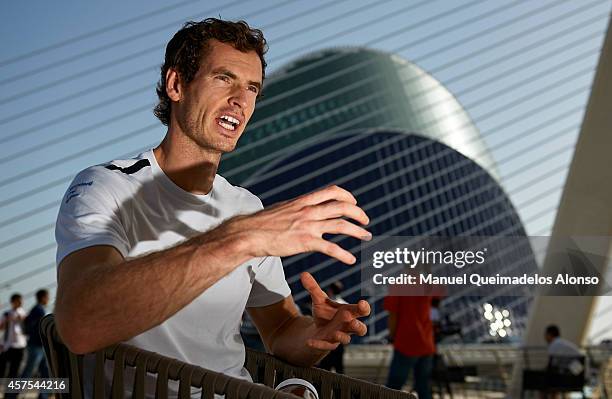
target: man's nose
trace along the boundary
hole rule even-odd
[[[248,100],[246,91],[242,88],[238,87],[233,90],[229,99],[230,105],[237,106],[241,108],[245,108],[248,104]]]

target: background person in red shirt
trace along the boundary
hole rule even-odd
[[[410,371],[414,369],[414,389],[418,395],[419,399],[431,399],[430,378],[435,350],[433,326],[430,315],[432,296],[387,296],[384,301],[384,308],[389,312],[388,323],[390,340],[393,340],[394,348],[393,358],[390,367],[386,385],[391,388],[400,390],[407,381]]]

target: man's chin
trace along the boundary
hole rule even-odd
[[[235,149],[237,144],[237,140],[228,138],[225,140],[217,140],[216,142],[212,142],[199,138],[196,141],[196,143],[201,149],[214,152],[218,152],[222,154],[226,153],[231,152]]]
[[[211,146],[207,146],[208,148],[213,150],[222,154],[225,154],[233,151],[236,147],[236,143],[215,143],[217,144]]]

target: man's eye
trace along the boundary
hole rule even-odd
[[[256,86],[249,86],[248,89],[256,94],[258,94],[259,90]]]
[[[231,82],[230,78],[228,76],[224,75],[221,75],[217,76],[217,78],[227,83]]]

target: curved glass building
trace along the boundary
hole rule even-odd
[[[221,173],[234,183],[244,185],[260,197],[266,206],[332,184],[337,184],[351,191],[371,218],[369,229],[375,235],[434,236],[520,236],[525,234],[518,216],[500,185],[494,162],[478,131],[457,100],[434,78],[415,65],[394,55],[366,49],[336,49],[319,52],[294,62],[269,77],[261,100],[237,150],[223,158]],[[489,323],[483,316],[483,303],[507,310],[512,320],[511,336],[520,336],[529,303],[528,296],[483,298],[468,295],[446,297],[441,310],[454,322],[461,324],[463,341],[482,341],[490,337]],[[361,295],[359,269],[348,267],[318,253],[285,258],[285,271],[297,301],[307,298],[299,282],[299,272],[310,270],[323,287],[337,280],[343,281],[345,300],[354,301]],[[384,337],[386,322],[381,298],[369,298],[374,310],[368,322],[372,339]],[[530,250],[523,248],[520,261],[516,267],[525,272],[532,272],[537,266]],[[358,254],[360,247],[356,240],[344,238],[340,244]]]

